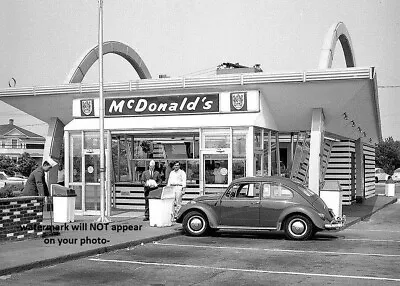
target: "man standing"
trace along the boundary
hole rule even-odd
[[[148,221],[149,219],[149,202],[148,197],[151,190],[157,189],[158,186],[161,182],[161,177],[159,172],[155,170],[155,161],[151,160],[149,165],[149,169],[148,170],[143,172],[141,179],[141,182],[144,187],[145,207],[145,217],[142,221]]]
[[[182,196],[185,192],[186,184],[186,173],[182,170],[180,169],[180,165],[179,161],[176,161],[173,166],[173,171],[170,172],[167,185],[170,186],[174,186],[175,198],[174,202],[175,208],[175,216],[177,213],[181,207],[182,203]]]
[[[49,192],[48,187],[45,180],[45,173],[49,171],[52,167],[50,163],[48,161],[44,161],[43,165],[35,169],[29,176],[26,182],[23,190],[22,193],[23,196],[44,196],[48,197],[49,196]]]

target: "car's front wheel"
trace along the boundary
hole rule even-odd
[[[313,234],[314,233],[313,229],[313,225],[309,218],[306,217],[302,215],[293,215],[286,220],[284,226],[285,234],[288,239],[297,240],[306,240],[310,238]]]
[[[197,211],[192,211],[185,215],[182,223],[185,233],[191,236],[199,236],[203,235],[207,232],[209,227],[207,219],[204,214],[201,213]]]

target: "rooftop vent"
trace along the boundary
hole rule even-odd
[[[263,72],[261,68],[260,69],[260,64],[256,64],[252,67],[243,66],[238,63],[232,63],[226,62],[228,63],[223,63],[217,67],[217,75],[226,74],[246,73],[254,73]]]

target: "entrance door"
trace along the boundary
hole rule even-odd
[[[100,150],[84,150],[82,166],[84,166],[83,175],[82,202],[82,210],[84,215],[100,215]],[[108,154],[108,148],[105,151],[105,162],[107,162]],[[111,207],[109,201],[108,203],[105,197],[106,208]],[[105,186],[107,186],[107,175],[105,180]]]
[[[94,150],[90,152],[85,152],[83,157],[84,159],[84,188],[82,196],[84,203],[84,208],[83,210],[85,215],[96,215],[100,214],[100,157],[99,150]]]
[[[224,153],[215,151],[210,151],[202,153],[201,158],[202,158],[203,188],[205,193],[213,193],[220,192],[224,191],[232,180],[232,172],[231,168],[232,164],[232,155],[228,152]]]

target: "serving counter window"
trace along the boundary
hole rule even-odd
[[[176,137],[172,137],[171,135],[165,135],[159,134],[157,138],[145,137],[135,137],[133,143],[133,159],[130,160],[132,173],[132,181],[135,183],[140,184],[141,177],[143,172],[148,169],[150,161],[154,160],[156,164],[155,169],[161,174],[162,184],[166,184],[175,161],[180,161],[181,169],[185,171],[187,176],[187,185],[195,185],[199,184],[199,139],[198,134],[185,134],[184,136],[176,135]]]

